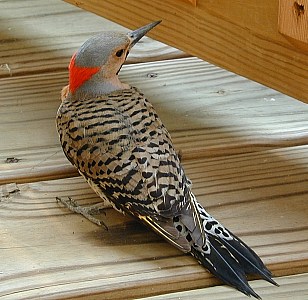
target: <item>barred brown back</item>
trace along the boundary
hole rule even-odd
[[[107,95],[80,101],[64,100],[58,112],[57,124],[63,149],[69,160],[89,182],[99,194],[113,203],[117,209],[124,210],[128,207],[138,207],[139,212],[144,210],[147,214],[171,216],[182,208],[184,201],[185,186],[187,181],[177,155],[172,145],[169,133],[164,126],[152,106],[136,88],[117,91]]]

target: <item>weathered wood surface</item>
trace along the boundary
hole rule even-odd
[[[304,273],[304,274],[274,278],[280,285],[280,287],[275,289],[273,288],[268,288],[268,286],[265,282],[260,280],[251,282],[251,286],[255,289],[261,294],[263,299],[270,300],[288,300],[292,299],[297,300],[306,300],[308,297],[308,293],[307,289],[308,283],[308,273]],[[201,300],[207,299],[224,300],[247,300],[246,296],[242,296],[237,293],[229,288],[224,286],[220,286],[216,287],[213,287],[182,292],[167,294],[144,298],[140,298],[143,300]]]
[[[257,151],[263,149],[284,147],[308,144],[308,106],[287,96],[195,58],[186,58],[157,62],[137,64],[124,66],[121,75],[122,80],[140,88],[153,103],[164,122],[171,133],[177,149],[182,151],[184,160],[202,156],[218,156]],[[60,148],[55,126],[55,114],[60,103],[59,91],[67,82],[67,73],[62,72],[2,79],[0,89],[1,99],[0,140],[5,141],[0,148],[0,182],[21,182],[70,176],[76,171],[69,165]],[[17,158],[17,160],[7,160],[7,158]]]
[[[214,1],[198,0],[196,8],[185,1],[174,0],[154,1],[142,0],[136,1],[124,0],[120,2],[116,0],[85,0],[81,1],[71,0],[64,0],[79,7],[93,12],[125,26],[135,28],[154,20],[163,20],[162,24],[150,33],[152,37],[200,58],[218,65],[279,90],[308,103],[308,52],[304,52],[291,44],[278,30],[278,1],[259,0],[233,1],[228,0]]]
[[[126,32],[128,29],[93,14],[85,13],[81,10],[58,0],[43,1],[37,0],[27,0],[27,4],[23,6],[23,0],[17,1],[0,1],[0,78],[14,76],[45,72],[66,71],[70,59],[72,55],[87,38],[102,31],[115,30]],[[130,63],[144,61],[149,61],[189,56],[178,50],[156,41],[146,38],[134,47],[127,62]]]
[[[96,203],[99,199],[64,158],[57,138],[54,119],[59,102],[59,91],[67,81],[66,67],[72,53],[85,38],[99,31],[102,25],[109,30],[121,27],[59,1],[54,0],[0,1],[1,29],[0,58],[0,142],[0,298],[5,299],[127,299],[221,284],[201,268],[192,257],[184,255],[135,222],[107,207],[107,215],[102,217],[109,227],[108,233],[57,204],[56,197],[71,197],[82,204]],[[308,223],[307,219],[308,179],[308,141],[307,106],[289,97],[194,58],[180,59],[184,54],[149,39],[132,55],[134,64],[124,66],[121,76],[123,80],[140,88],[154,104],[166,125],[170,130],[177,148],[183,152],[183,164],[193,183],[195,193],[208,210],[239,235],[257,251],[276,276],[308,272]],[[278,279],[284,286],[278,289],[263,282],[255,285],[257,292],[266,300],[268,294],[295,289],[307,295],[308,287],[302,276]],[[235,299],[241,299],[240,293],[227,289]],[[139,63],[152,60],[163,60],[155,62]],[[228,298],[224,293],[222,299]]]
[[[2,186],[0,211],[1,269],[0,294],[4,299],[25,298],[51,297],[56,298],[61,296],[71,298],[89,295],[107,299],[132,298],[179,290],[210,286],[219,282],[210,275],[192,258],[183,254],[137,223],[111,209],[107,209],[106,216],[102,217],[109,228],[108,232],[61,207],[56,201],[56,197],[70,197],[82,204],[92,204],[101,201],[80,177],[74,178],[24,184],[10,184]],[[187,172],[194,183],[194,190],[201,203],[207,205],[209,211],[252,246],[270,268],[276,276],[308,271],[308,217],[308,198],[308,174],[303,165],[307,166],[308,156],[308,146],[285,150],[270,150],[257,153],[189,161],[185,164]]]

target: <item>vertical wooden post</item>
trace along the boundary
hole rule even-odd
[[[279,5],[278,26],[279,32],[283,34],[294,44],[298,47],[308,52],[308,0],[279,0]]]
[[[196,7],[197,5],[197,0],[186,0],[190,2],[191,2],[192,5]]]

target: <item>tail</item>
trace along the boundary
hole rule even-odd
[[[191,254],[205,267],[214,275],[227,284],[234,287],[246,295],[261,299],[259,295],[251,288],[247,281],[246,275],[251,274],[258,275],[265,280],[277,286],[279,285],[272,279],[272,275],[255,252],[251,249],[242,241],[207,213],[203,207],[197,202],[193,194],[190,194],[190,204],[184,215],[176,218],[175,223],[180,223],[184,232],[180,232],[189,240],[191,240]],[[202,228],[198,228],[198,224],[202,224]]]

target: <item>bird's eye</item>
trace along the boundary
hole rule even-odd
[[[124,49],[120,49],[122,50],[118,50],[116,53],[116,56],[119,57],[121,57],[123,55],[124,51]]]

